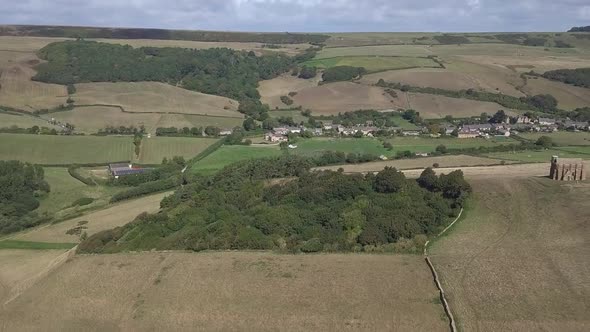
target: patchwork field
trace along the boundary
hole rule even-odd
[[[381,88],[348,82],[337,82],[300,90],[298,94],[292,98],[296,105],[300,105],[305,109],[311,109],[313,114],[337,114],[340,112],[353,111],[361,109],[395,109],[405,106],[405,102],[401,99],[392,97]]]
[[[203,138],[164,137],[154,137],[144,139],[142,142],[141,150],[138,162],[144,164],[160,164],[164,158],[170,159],[175,156],[182,156],[187,160],[195,156],[217,141],[217,139]]]
[[[122,226],[132,221],[135,217],[143,212],[154,213],[159,210],[161,200],[170,193],[166,192],[144,197],[138,199],[126,201],[112,205],[104,209],[91,212],[82,216],[71,219],[54,224],[48,224],[22,232],[10,237],[13,240],[55,243],[78,243],[80,235],[72,234],[66,234],[67,231],[78,226],[84,226],[88,235],[104,230]]]
[[[226,48],[249,51],[254,51],[258,53],[267,52],[279,52],[291,55],[295,55],[309,48],[310,44],[286,44],[276,45],[280,48],[264,48],[262,43],[246,42],[242,43],[236,42],[202,42],[196,41],[174,40],[140,39],[106,39],[100,38],[96,39],[90,38],[85,40],[91,40],[100,42],[125,45],[129,45],[136,48],[141,47],[178,47],[196,49],[219,48]],[[50,43],[67,40],[69,38],[35,37],[0,36],[0,45],[2,45],[2,50],[13,50],[22,52],[25,51],[34,52]]]
[[[470,179],[476,193],[465,218],[458,223],[447,236],[433,243],[430,252],[460,329],[466,331],[495,331],[499,330],[528,331],[546,330],[583,331],[590,327],[590,320],[587,314],[590,286],[587,277],[590,272],[587,262],[589,227],[586,221],[590,219],[590,186],[586,183],[580,184],[562,183],[540,178],[514,179],[504,179],[500,177],[486,180]]]
[[[110,330],[249,330],[264,331],[285,330],[415,330],[448,331],[448,323],[438,301],[438,294],[427,266],[420,256],[388,255],[277,255],[269,253],[226,253],[152,253],[76,256],[7,305],[0,315],[0,326],[6,330],[23,329],[76,330],[82,328],[89,331]]]
[[[221,147],[203,159],[195,163],[192,168],[192,172],[203,174],[210,174],[215,172],[232,163],[243,160],[277,156],[281,155],[283,152],[279,149],[278,145],[260,146],[240,146],[242,145],[228,146],[226,145]]]
[[[478,116],[482,113],[493,114],[501,109],[505,110],[506,114],[513,115],[519,114],[516,111],[507,109],[498,104],[491,102],[485,102],[466,99],[452,98],[444,96],[418,93],[403,93],[407,96],[408,102],[408,107],[419,112],[422,117],[427,119],[432,118],[443,118],[448,115],[458,118],[463,117]]]
[[[345,66],[364,67],[369,72],[377,72],[394,69],[398,69],[420,67],[439,67],[439,65],[431,59],[423,57],[412,57],[390,56],[336,56],[338,57],[328,58],[314,59],[306,62],[305,64],[309,66],[314,66],[320,68],[329,68],[339,66]]]
[[[18,160],[35,163],[46,164],[96,163],[131,160],[133,156],[134,145],[131,137],[107,137],[85,136],[61,136],[39,135],[15,134],[0,134],[0,160]]]
[[[77,91],[73,96],[76,105],[89,105],[102,104],[123,106],[126,112],[155,113],[170,113],[193,114],[242,118],[242,114],[237,112],[238,102],[227,98],[195,92],[173,86],[168,84],[156,82],[140,82],[134,83],[119,82],[115,83],[86,83],[76,84]]]
[[[527,80],[527,84],[521,89],[528,94],[534,95],[546,93],[548,92],[558,100],[558,107],[563,109],[570,110],[577,108],[588,107],[590,104],[590,89],[570,85],[559,82],[551,81],[540,77],[534,79],[530,78]]]

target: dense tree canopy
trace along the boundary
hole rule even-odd
[[[309,161],[299,157],[285,156],[276,158],[249,161],[230,166],[209,180],[192,183],[183,187],[162,202],[163,211],[154,215],[141,215],[136,221],[121,228],[96,234],[81,244],[80,250],[84,252],[113,252],[122,250],[163,249],[205,250],[210,249],[283,249],[301,252],[355,250],[368,245],[383,245],[437,231],[456,213],[462,201],[471,190],[460,171],[440,176],[432,175],[434,184],[427,186],[409,179],[395,169],[389,167],[376,175],[352,175],[331,171],[309,172]],[[272,178],[285,178],[279,181],[267,182]]]
[[[24,163],[17,161],[0,161],[0,233],[5,233],[15,231],[28,227],[36,219],[28,214],[39,206],[36,194],[40,192],[49,192],[50,188],[46,181],[44,181],[44,172],[42,167]]]
[[[542,74],[543,77],[552,80],[559,81],[564,83],[587,88],[590,88],[590,68],[579,68],[577,69],[563,69],[548,71]]]
[[[581,26],[579,27],[573,27],[567,32],[590,32],[590,26]]]
[[[366,73],[366,69],[362,67],[344,66],[335,66],[337,67],[332,67],[325,70],[322,77],[324,82],[347,81],[351,80],[362,75]]]

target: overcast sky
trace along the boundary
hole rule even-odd
[[[0,0],[0,24],[79,25],[90,26],[138,27],[181,29],[270,31],[313,32],[381,31],[538,31],[564,31],[573,26],[590,25],[590,0],[584,0],[224,0]]]

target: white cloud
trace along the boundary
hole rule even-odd
[[[254,31],[522,31],[526,30],[553,31],[564,30],[575,25],[587,25],[590,18],[590,8],[586,0],[520,0],[516,1],[494,0],[289,0],[133,0],[126,1],[114,0],[17,0],[0,0],[0,23],[11,24],[105,25],[112,26],[176,28],[183,29],[247,30]]]

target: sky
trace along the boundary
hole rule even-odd
[[[383,31],[400,32],[405,31],[422,32],[545,31],[565,31],[573,26],[590,25],[590,0],[584,0],[224,0],[0,0],[0,24],[62,25],[184,29],[195,30],[305,32],[364,32]]]

